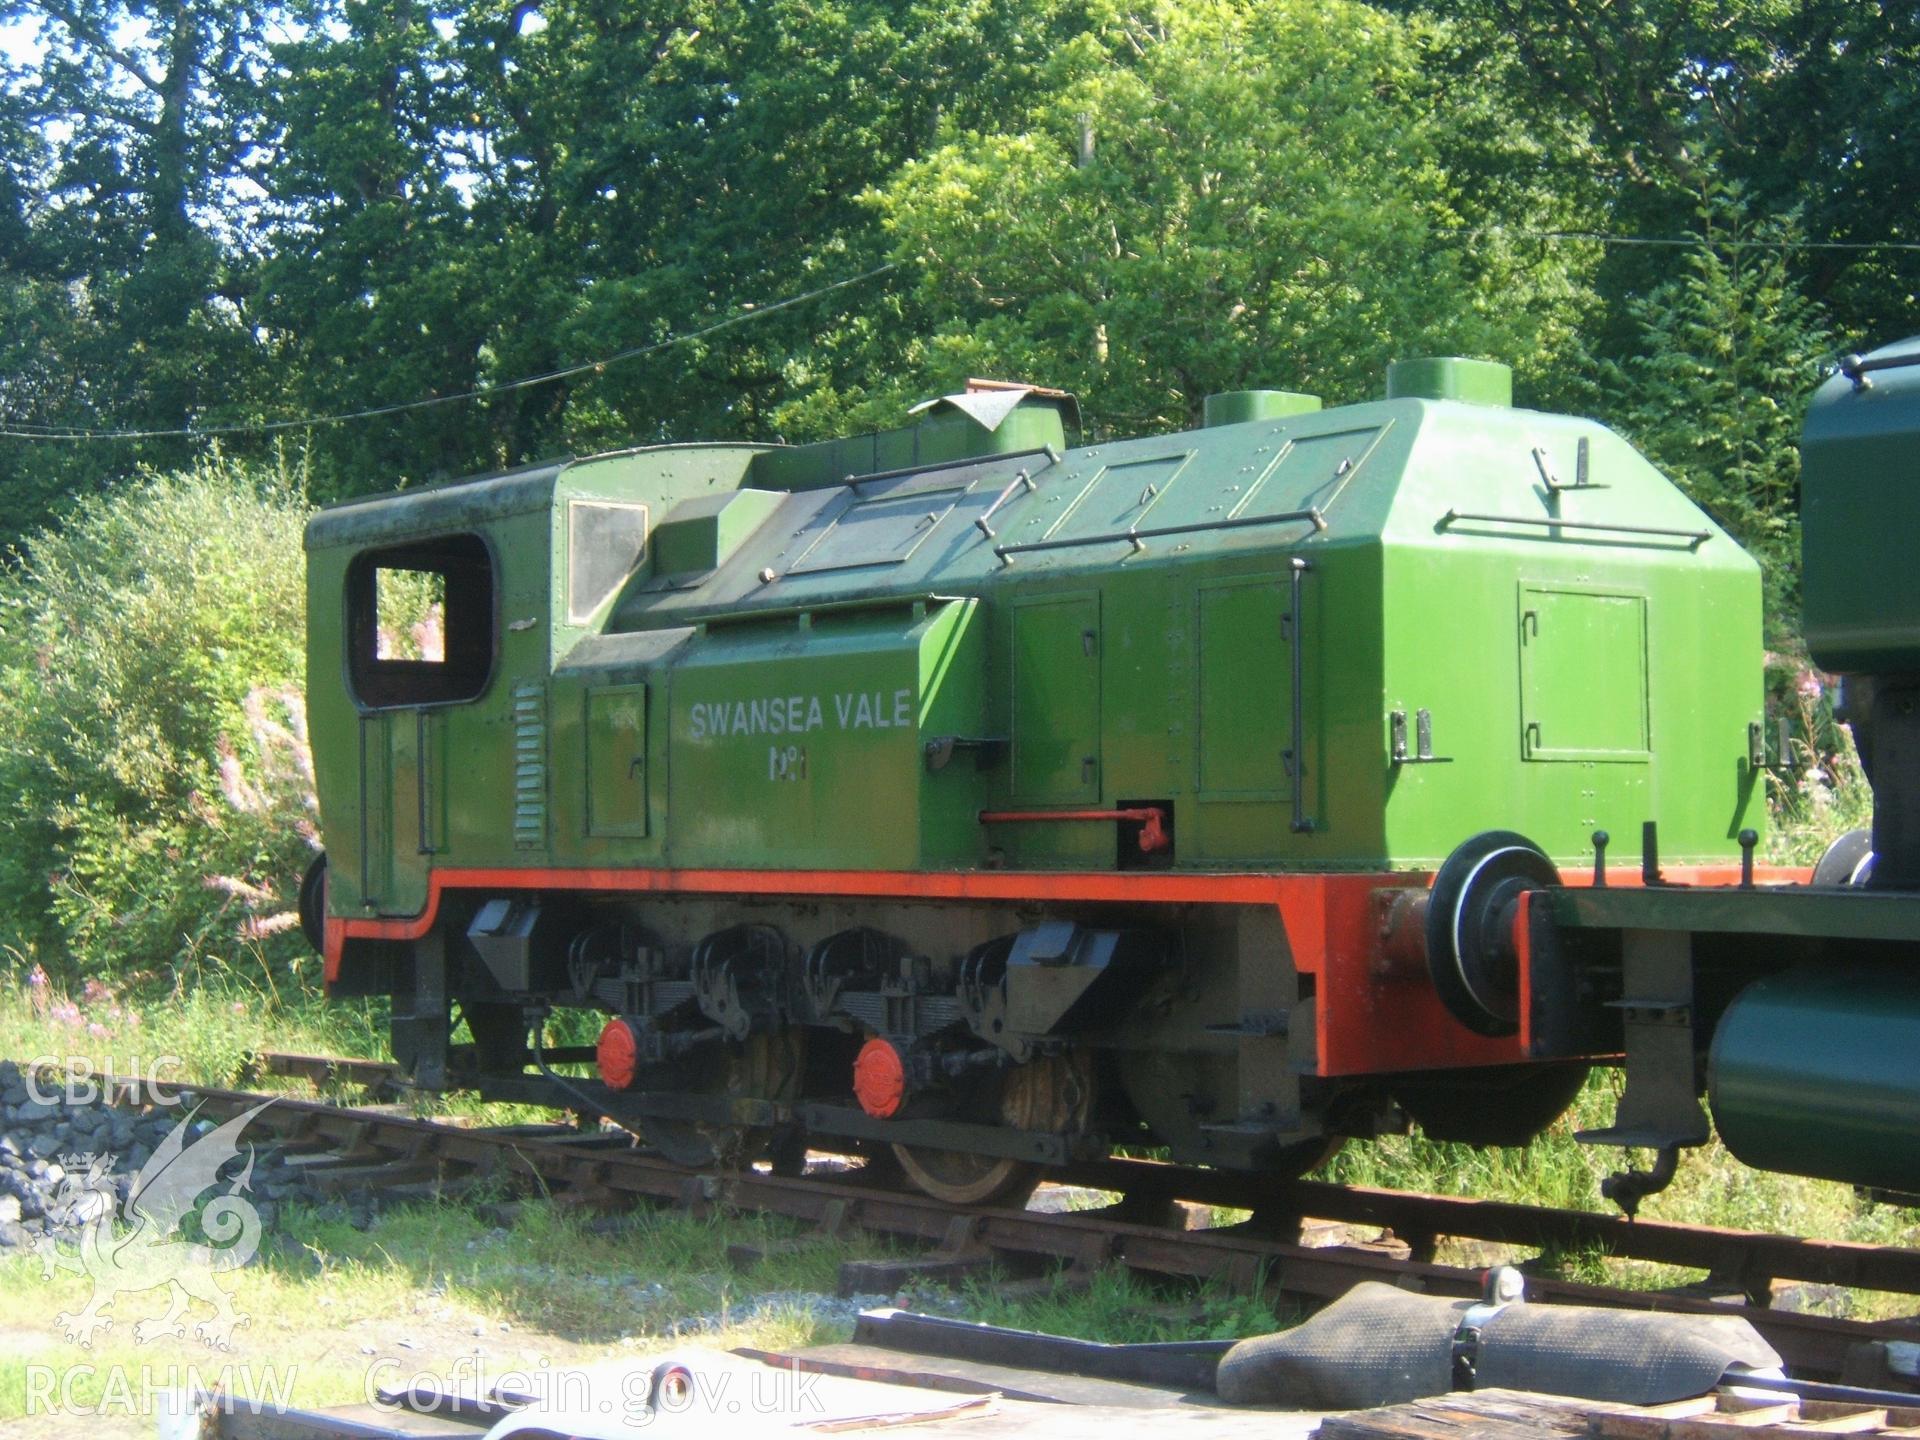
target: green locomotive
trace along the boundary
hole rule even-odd
[[[310,715],[328,853],[302,900],[333,994],[391,994],[394,1052],[419,1084],[603,1110],[687,1165],[731,1164],[817,1145],[897,1158],[916,1185],[961,1203],[1018,1194],[1044,1167],[1147,1142],[1188,1161],[1296,1173],[1341,1141],[1405,1126],[1478,1143],[1523,1143],[1560,1113],[1595,1059],[1658,1067],[1686,1063],[1685,1104],[1718,1008],[1671,1006],[1657,1057],[1634,1002],[1644,918],[1560,913],[1561,897],[1729,896],[1750,873],[1765,806],[1757,566],[1625,441],[1593,421],[1514,408],[1505,366],[1442,358],[1393,365],[1381,400],[1331,409],[1288,391],[1211,396],[1198,430],[1075,447],[1071,396],[983,382],[924,406],[905,429],[800,447],[711,444],[648,447],[335,506],[310,523]],[[541,1047],[544,1021],[568,1007],[605,1017],[597,1046]],[[1669,1147],[1695,1138],[1672,1111],[1599,1138]],[[1609,868],[1604,833],[1646,835],[1641,854]],[[1725,969],[1706,941],[1683,978]]]

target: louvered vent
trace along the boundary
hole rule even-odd
[[[513,688],[513,710],[515,761],[513,830],[517,849],[540,849],[546,845],[547,811],[547,779],[545,685],[538,683],[519,683]]]

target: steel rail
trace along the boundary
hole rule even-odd
[[[1191,1231],[1124,1218],[1139,1212],[1124,1206],[1059,1214],[950,1205],[918,1193],[880,1189],[845,1177],[784,1177],[757,1171],[700,1175],[625,1145],[625,1137],[586,1134],[561,1125],[472,1129],[270,1094],[136,1079],[105,1080],[108,1096],[126,1104],[192,1102],[215,1115],[232,1115],[272,1099],[255,1122],[301,1149],[329,1149],[372,1179],[381,1164],[403,1167],[408,1180],[465,1174],[521,1178],[581,1202],[618,1206],[660,1200],[698,1213],[726,1209],[774,1214],[836,1231],[843,1227],[979,1254],[1092,1267],[1113,1263],[1160,1275],[1219,1281],[1235,1288],[1314,1302],[1331,1301],[1360,1281],[1373,1280],[1444,1296],[1478,1297],[1482,1284],[1479,1270],[1392,1257],[1373,1249],[1301,1246],[1254,1225]],[[1811,1379],[1839,1378],[1856,1347],[1891,1341],[1920,1341],[1920,1321],[1864,1322],[1733,1304],[1675,1292],[1647,1292],[1534,1276],[1528,1294],[1541,1301],[1747,1318],[1798,1374]],[[1127,1180],[1133,1193],[1209,1197],[1195,1177],[1212,1174],[1126,1161],[1079,1169],[1105,1183]],[[1293,1212],[1315,1214],[1347,1203],[1358,1219],[1388,1214],[1394,1192],[1358,1192],[1294,1185],[1271,1191],[1312,1200]],[[1770,1263],[1785,1263],[1789,1237],[1759,1237],[1779,1245]],[[1732,1244],[1743,1232],[1708,1232],[1718,1242]],[[1879,1250],[1882,1259],[1909,1253]]]
[[[317,1085],[350,1084],[376,1089],[402,1084],[403,1076],[398,1066],[390,1062],[348,1057],[340,1057],[283,1052],[263,1051],[247,1056],[246,1063],[249,1068],[257,1067],[269,1075],[306,1080]]]
[[[1050,1178],[1139,1197],[1149,1195],[1225,1207],[1389,1228],[1418,1255],[1443,1236],[1544,1249],[1596,1249],[1613,1258],[1640,1260],[1706,1271],[1717,1281],[1763,1287],[1773,1279],[1920,1295],[1920,1250],[1668,1222],[1508,1202],[1309,1181],[1277,1181],[1255,1175],[1133,1160],[1083,1162],[1049,1174]]]
[[[1542,1249],[1597,1250],[1607,1256],[1702,1270],[1718,1283],[1745,1285],[1758,1294],[1773,1280],[1832,1285],[1920,1296],[1920,1250],[1685,1224],[1512,1202],[1301,1180],[1283,1182],[1260,1174],[1130,1159],[1071,1161],[1047,1171],[1052,1181],[1121,1193],[1133,1200],[1180,1201],[1259,1212],[1267,1222],[1289,1217],[1378,1225],[1407,1243],[1417,1258],[1430,1258],[1434,1242],[1444,1237]],[[387,1062],[265,1052],[257,1057],[268,1073],[325,1081],[348,1080],[374,1088],[398,1080],[399,1070]]]

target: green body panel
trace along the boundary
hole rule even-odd
[[[1097,590],[1075,594],[1027,597],[1014,601],[1011,613],[1010,661],[1012,800],[1021,804],[1090,805],[1100,797],[1100,597]]]
[[[1561,583],[1522,583],[1519,590],[1522,756],[1528,760],[1589,760],[1637,764],[1650,758],[1648,721],[1647,602],[1643,593]]]
[[[771,514],[785,498],[781,493],[750,489],[695,495],[674,506],[663,518],[653,537],[652,573],[679,583],[695,584],[722,564]]]
[[[837,485],[852,477],[945,464],[964,458],[1028,452],[1051,446],[1057,451],[1066,447],[1062,415],[1051,405],[1021,405],[990,431],[945,403],[940,401],[920,424],[815,444],[767,451],[755,460],[748,483],[772,489],[795,490]]]
[[[648,684],[615,682],[588,687],[583,695],[584,797],[587,836],[606,838],[638,838],[648,835],[651,809],[649,791]]]
[[[431,866],[654,865],[785,868],[1110,868],[1128,859],[1113,822],[980,824],[980,811],[1170,806],[1177,869],[1428,869],[1477,830],[1520,829],[1565,865],[1586,862],[1595,826],[1626,836],[1652,818],[1672,862],[1731,857],[1739,830],[1764,823],[1747,731],[1760,717],[1759,578],[1753,562],[1624,442],[1592,422],[1482,404],[1404,398],[1049,453],[1060,407],[1028,398],[988,428],[948,408],[916,426],[974,429],[779,450],[703,445],[639,451],[327,510],[311,528],[313,733],[338,914],[403,913]],[[350,560],[365,549],[467,529],[484,537],[496,558],[501,653],[479,698],[445,706],[361,713],[346,681],[343,589]],[[584,617],[570,575],[573,518],[588,503],[629,507],[608,532],[631,544],[636,506],[665,537],[631,560],[628,580]],[[428,735],[429,854],[421,854],[409,749]],[[745,734],[715,735],[711,707],[755,703]],[[787,701],[822,701],[822,726],[792,735]],[[388,762],[360,763],[356,736],[385,726]],[[841,696],[868,697],[868,723],[837,724]],[[921,470],[866,475],[918,442]],[[1430,717],[1431,755],[1413,753],[1420,711]],[[935,769],[927,745],[960,741]]]
[[[1301,392],[1270,390],[1241,390],[1208,395],[1203,402],[1203,425],[1208,428],[1266,420],[1282,419],[1292,415],[1319,412],[1323,407],[1321,397]]]
[[[1913,1063],[1913,1036],[1920,1031],[1920,983],[1899,966],[1864,966],[1791,971],[1754,982],[1731,1003],[1715,1031],[1708,1067],[1709,1092],[1718,1133],[1733,1155],[1753,1167],[1902,1190],[1909,1190],[1920,1169],[1920,1068]]]
[[[1289,597],[1284,581],[1255,576],[1220,580],[1197,588],[1195,614],[1195,798],[1204,801],[1284,801],[1291,796],[1286,760],[1290,662],[1286,615]]]
[[[1920,427],[1920,368],[1893,368],[1864,374],[1865,385],[1837,374],[1819,389],[1809,409],[1801,446],[1801,499],[1804,628],[1810,656],[1822,668],[1841,674],[1899,675],[1920,672],[1920,590],[1912,576],[1912,539],[1920,530],[1920,459],[1913,440]],[[1907,340],[1872,353],[1869,362],[1920,354],[1920,340]]]
[[[974,601],[831,615],[813,621],[714,627],[684,650],[668,676],[671,720],[670,854],[678,865],[709,868],[735,867],[743,854],[780,868],[908,869],[972,861],[976,852],[970,766],[928,769],[924,747],[927,736],[975,733],[980,725],[984,636]]]
[[[1389,365],[1386,380],[1387,398],[1418,398],[1456,401],[1505,407],[1512,404],[1512,373],[1510,367],[1500,363],[1454,357],[1424,357],[1393,362]]]

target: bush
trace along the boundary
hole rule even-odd
[[[283,461],[267,468],[237,464],[215,453],[187,471],[143,481],[75,508],[62,528],[35,536],[0,582],[0,935],[19,960],[37,959],[68,980],[94,976],[176,986],[204,966],[283,979],[308,963],[292,910],[299,876],[318,843],[304,717],[304,524],[308,511],[299,477]]]

